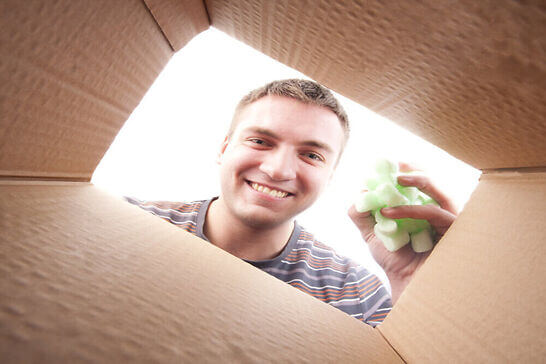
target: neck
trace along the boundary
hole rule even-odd
[[[277,256],[282,252],[292,233],[294,226],[292,221],[271,227],[259,227],[249,226],[232,215],[227,210],[221,198],[212,202],[207,212],[204,227],[204,232],[211,243],[239,258],[252,261],[271,259]]]

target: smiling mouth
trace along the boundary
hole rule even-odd
[[[256,191],[264,193],[277,198],[284,198],[293,194],[290,193],[285,191],[274,189],[270,187],[264,186],[254,182],[248,181],[247,182],[251,187],[253,189]]]

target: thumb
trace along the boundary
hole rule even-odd
[[[362,237],[367,241],[373,237],[374,232],[375,220],[371,213],[367,212],[359,213],[353,204],[348,211],[349,216],[353,222],[357,227],[361,233]]]

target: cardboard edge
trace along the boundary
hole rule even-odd
[[[168,311],[177,312],[176,302],[185,299],[184,295],[169,296],[166,303],[142,301],[134,287],[158,289],[168,286],[172,286],[177,274],[165,274],[165,267],[170,267],[171,273],[184,272],[183,265],[170,263],[183,251],[178,236],[183,237],[191,247],[196,248],[195,254],[202,255],[226,262],[235,278],[248,287],[252,279],[262,279],[270,285],[270,289],[279,290],[303,303],[317,308],[319,313],[332,312],[331,323],[338,323],[348,329],[346,340],[353,342],[352,347],[363,339],[370,338],[380,346],[376,352],[360,351],[361,356],[353,357],[354,361],[364,360],[374,362],[400,363],[404,362],[378,331],[340,312],[335,308],[312,297],[280,281],[257,268],[242,263],[227,253],[207,244],[198,245],[203,241],[195,236],[161,220],[142,210],[121,200],[114,199],[90,183],[72,184],[76,189],[69,187],[67,182],[46,182],[34,181],[30,187],[28,181],[0,181],[0,185],[12,184],[4,190],[13,196],[24,197],[22,201],[12,202],[18,205],[13,214],[20,214],[22,210],[34,208],[33,200],[50,196],[51,204],[45,204],[39,215],[42,218],[48,214],[57,214],[58,218],[44,219],[40,228],[50,237],[63,231],[62,227],[73,226],[79,227],[70,233],[69,246],[73,247],[78,241],[84,242],[84,252],[76,256],[63,254],[66,249],[66,238],[54,239],[53,245],[57,244],[57,249],[45,249],[38,253],[41,258],[58,257],[61,265],[48,265],[47,271],[31,282],[42,280],[48,284],[38,284],[39,290],[29,290],[26,296],[14,294],[12,304],[22,309],[46,300],[39,293],[40,289],[48,290],[51,284],[58,282],[59,272],[64,276],[72,278],[53,293],[63,299],[63,305],[47,305],[45,309],[32,312],[23,319],[29,322],[40,322],[39,330],[27,331],[26,337],[33,339],[27,342],[19,341],[13,346],[6,345],[0,349],[0,357],[10,355],[14,360],[23,361],[40,357],[56,361],[83,358],[93,361],[110,360],[127,355],[125,359],[139,355],[146,355],[146,349],[149,355],[146,359],[154,358],[172,359],[191,358],[193,353],[190,349],[182,353],[165,350],[157,354],[155,347],[162,347],[156,342],[149,342],[150,347],[143,349],[127,351],[127,344],[146,340],[145,336],[131,336],[142,324],[133,324],[136,320],[124,320],[122,316],[129,317],[143,313],[147,313],[157,321],[169,316]],[[133,245],[116,243],[109,246],[100,244],[105,239],[93,229],[77,223],[83,219],[95,224],[97,219],[104,221],[113,211],[117,214],[140,218],[154,230],[162,232],[161,239],[162,248],[156,253],[148,253],[146,246],[152,243],[136,244],[130,258],[133,266],[136,259],[146,267],[146,272],[155,276],[152,280],[149,275],[113,274],[122,265],[128,261],[126,251],[121,255],[125,258],[121,260],[117,252]],[[131,297],[133,304],[121,315],[116,327],[103,326],[100,330],[96,330],[100,325],[97,319],[89,316],[78,315],[78,321],[69,320],[76,315],[82,307],[90,309],[111,317],[117,319],[115,310],[110,309],[115,302],[119,302],[119,297]],[[85,269],[83,264],[74,263],[73,259],[99,258],[102,254],[110,259],[99,269],[101,273],[105,266],[116,268],[108,271],[114,279],[108,281],[100,280],[93,269]],[[134,294],[128,295],[118,290],[118,299],[109,297],[87,308],[88,300],[81,292],[88,292],[88,283],[94,283],[92,292],[108,292],[117,287],[131,286]],[[221,355],[228,355],[244,341],[242,337],[231,336],[226,345],[211,349],[212,345],[196,349],[200,354]],[[85,333],[85,339],[92,338],[104,344],[103,350],[86,350],[90,347],[80,348],[76,345],[82,336],[70,334],[79,330]],[[172,332],[177,332],[180,321],[174,320],[165,326],[171,327],[160,332],[167,340],[167,344],[172,344],[181,338],[173,338]],[[25,276],[25,264],[12,266],[23,275],[15,274],[6,275],[3,282],[13,282],[15,277]],[[331,359],[338,357],[350,358],[351,353],[344,348],[333,349]],[[256,341],[266,346],[275,347],[275,340],[269,340],[267,336],[258,336]],[[302,358],[307,355],[303,349],[293,350],[289,348],[288,353],[284,350],[285,359],[292,352]],[[63,212],[63,207],[81,209],[82,214],[69,215]],[[15,313],[5,322],[13,326],[22,319]],[[35,269],[47,264],[47,258],[29,263]],[[42,246],[43,236],[31,239],[28,244],[38,244]],[[239,274],[235,264],[248,271],[249,275]],[[243,330],[253,331],[243,321],[238,321]],[[153,263],[161,260],[166,263],[158,270]],[[58,320],[59,306],[64,312],[64,319]],[[199,335],[187,332],[188,342]],[[14,226],[10,231],[23,231],[23,226]],[[250,311],[255,314],[259,314],[258,306],[254,305]],[[244,306],[231,305],[235,310],[244,311]],[[42,335],[45,331],[58,333],[61,337],[53,335]],[[121,220],[114,220],[111,225],[114,230]],[[16,261],[18,255],[23,253],[20,249],[12,255]],[[316,331],[315,340],[320,341],[320,331]],[[206,328],[207,324],[196,329],[198,333]],[[194,312],[193,316],[194,322],[201,318]],[[223,337],[219,334],[213,337],[212,342]],[[219,320],[221,326],[226,326],[229,322]],[[275,352],[269,351],[269,358],[276,356]],[[10,244],[5,244],[2,249],[9,249]],[[293,322],[288,326],[293,328],[297,323]],[[208,296],[204,291],[200,291],[203,297]],[[240,293],[235,295],[244,298],[244,294]],[[328,348],[321,348],[321,351],[328,352]],[[72,289],[63,289],[67,284]],[[267,318],[261,321],[270,324]],[[302,335],[303,342],[309,339]],[[6,202],[10,198],[4,198],[1,202]],[[88,244],[91,240],[99,244]],[[311,324],[307,330],[314,330]],[[110,253],[103,250],[114,249]],[[17,220],[12,214],[9,218]],[[89,201],[98,204],[92,206]],[[107,208],[96,208],[102,205]],[[211,358],[204,356],[205,361]],[[118,340],[112,341],[112,336]],[[12,244],[16,244],[12,238]]]
[[[142,0],[144,4],[152,16],[166,40],[175,52],[184,47],[195,35],[207,30],[210,26],[210,18],[204,1],[198,0]],[[187,15],[188,17],[182,16]]]
[[[441,362],[449,358],[460,360],[464,357],[444,356],[447,354],[437,348],[429,353],[412,349],[416,345],[408,344],[412,339],[407,339],[413,335],[407,328],[411,327],[420,330],[413,317],[425,317],[421,315],[416,315],[416,297],[424,297],[419,293],[419,287],[423,288],[422,282],[428,280],[435,268],[431,268],[439,260],[445,260],[445,252],[435,249],[415,276],[383,323],[377,327],[387,343],[407,361]],[[485,189],[491,188],[491,184],[498,186],[512,186],[519,183],[524,182],[532,186],[545,185],[546,179],[546,168],[522,168],[521,169],[497,170],[482,174],[479,184],[473,192],[468,202],[478,199]],[[502,351],[488,343],[489,347],[483,346],[463,354],[468,362],[496,361],[503,359],[513,362],[514,358],[508,355],[509,349]],[[452,336],[444,340],[443,348],[446,348],[445,342],[450,341],[449,346],[454,345],[461,347],[461,342],[454,337],[459,333],[471,333],[474,338],[465,338],[467,344],[469,340],[482,340],[473,330],[461,329],[463,325],[452,325],[449,330]],[[464,230],[469,221],[457,219],[442,239],[448,247],[456,238],[457,230]],[[541,347],[538,340],[528,340],[525,342],[536,350],[528,350],[525,360],[531,362],[542,354],[535,349]],[[530,328],[526,326],[519,327],[517,332],[514,325],[505,329],[504,335],[510,332],[511,340]],[[436,318],[440,316],[453,317],[442,310],[436,310]],[[535,313],[536,325],[544,325],[544,320],[538,319]],[[540,228],[539,224],[535,224],[536,229],[544,237],[544,230]],[[535,260],[542,259],[545,254],[538,254]],[[476,207],[471,207],[468,215],[471,216]],[[540,205],[542,198],[534,203]],[[429,324],[426,332],[431,332]],[[451,355],[455,354],[457,350],[452,350]],[[530,307],[523,305],[522,310]],[[542,241],[545,239],[538,239],[535,241]],[[420,300],[421,304],[427,300]],[[540,211],[544,211],[543,207]]]
[[[510,177],[515,177],[519,176],[523,174],[529,174],[542,173],[546,172],[546,166],[539,167],[530,167],[512,168],[490,169],[481,169],[482,174],[480,179],[483,177],[490,178],[493,176],[498,176],[503,178]]]

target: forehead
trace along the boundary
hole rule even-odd
[[[295,142],[299,140],[313,140],[328,145],[334,150],[339,150],[343,144],[344,132],[340,122],[336,114],[328,108],[313,104],[309,104],[287,97],[270,95],[261,98],[243,108],[238,116],[234,134],[238,134],[258,128],[267,129],[284,138],[290,139]]]

